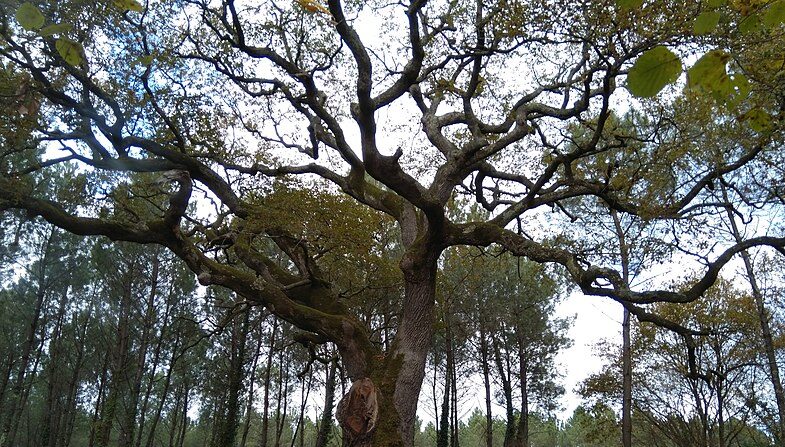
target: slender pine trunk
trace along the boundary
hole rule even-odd
[[[326,447],[329,440],[332,429],[332,418],[335,393],[335,377],[337,362],[338,361],[334,360],[329,364],[325,386],[325,398],[324,409],[320,421],[316,440],[315,447]]]
[[[481,365],[483,376],[485,404],[485,412],[486,420],[485,435],[486,447],[493,447],[493,419],[491,405],[492,405],[491,392],[489,350],[487,335],[485,332],[484,322],[480,321],[480,353]]]

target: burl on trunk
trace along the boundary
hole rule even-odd
[[[339,422],[344,434],[343,446],[352,447],[370,446],[377,423],[379,412],[379,392],[369,377],[354,381],[348,393],[342,398],[337,407],[336,417]]]

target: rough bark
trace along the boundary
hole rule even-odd
[[[404,273],[404,300],[400,325],[392,346],[392,352],[385,355],[369,344],[361,346],[345,346],[341,352],[343,361],[354,383],[338,405],[345,410],[335,413],[343,431],[344,442],[351,446],[412,446],[414,441],[414,430],[418,398],[425,374],[425,366],[433,334],[436,274],[436,262],[438,250],[415,244],[408,249],[401,262],[401,268]],[[351,406],[353,392],[367,399],[371,396],[380,410],[371,425],[368,411],[361,410],[361,406]],[[349,357],[343,355],[346,350],[353,351],[353,355]]]
[[[344,446],[351,447],[369,447],[375,445],[373,438],[379,423],[381,394],[379,390],[370,378],[354,380],[351,387],[338,404],[336,414],[344,434],[343,441]]]
[[[433,316],[435,300],[436,266],[437,253],[430,252],[431,259],[424,259],[422,263],[414,263],[413,268],[403,267],[405,281],[403,311],[401,323],[395,338],[393,355],[394,363],[391,367],[398,372],[395,380],[393,396],[394,407],[399,420],[398,429],[403,445],[412,446],[414,439],[414,430],[418,398],[424,378],[426,362],[433,335]],[[406,257],[401,263],[405,266],[407,262]]]

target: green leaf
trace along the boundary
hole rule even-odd
[[[738,118],[743,121],[747,121],[751,129],[759,133],[765,132],[771,129],[772,123],[772,118],[770,114],[760,108],[754,108]]]
[[[739,31],[744,34],[748,34],[760,31],[763,27],[762,20],[758,14],[752,14],[742,19],[738,26]]]
[[[763,18],[763,22],[766,26],[770,28],[778,25],[785,22],[785,1],[779,0],[769,5],[765,14]]]
[[[56,49],[62,58],[70,65],[77,66],[81,64],[84,59],[83,55],[84,51],[81,44],[72,40],[65,38],[57,39],[55,43]]]
[[[740,106],[743,105],[751,90],[751,85],[747,77],[744,74],[736,73],[729,76],[730,80],[728,84],[728,90],[724,95],[723,102],[731,109],[735,109]]]
[[[639,57],[628,73],[627,82],[627,88],[634,95],[640,97],[651,97],[657,94],[667,85],[676,81],[682,70],[682,64],[678,57],[672,52],[664,46],[658,46],[646,52]]]
[[[623,9],[632,9],[641,7],[643,3],[643,0],[616,0],[616,4],[618,8]]]
[[[710,8],[715,8],[723,6],[726,4],[727,0],[709,0],[706,2],[706,6]]]
[[[144,65],[142,66],[147,66],[151,65],[154,61],[154,56],[150,55],[145,55],[137,57],[134,63]]]
[[[71,25],[66,23],[60,24],[55,24],[47,26],[43,28],[39,31],[39,34],[44,37],[49,37],[58,34],[62,34],[66,33],[72,29]]]
[[[719,50],[712,50],[705,54],[688,70],[687,85],[688,89],[695,89],[699,90],[704,89],[713,92],[721,92],[727,85],[729,81],[726,70],[726,63],[729,59],[729,55],[723,51]]]
[[[31,31],[39,29],[43,26],[45,20],[40,10],[34,5],[28,2],[26,2],[19,7],[16,13],[16,18],[20,25],[26,30]]]
[[[721,13],[717,11],[707,11],[700,14],[696,19],[693,25],[693,33],[697,35],[703,35],[711,33],[717,26],[721,17]]]
[[[143,5],[136,0],[114,0],[114,5],[119,8],[125,11],[129,11],[142,12],[144,9]]]

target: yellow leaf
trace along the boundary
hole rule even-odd
[[[310,13],[320,13],[329,14],[329,10],[324,6],[319,3],[315,0],[297,0],[297,3],[306,11]]]

